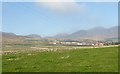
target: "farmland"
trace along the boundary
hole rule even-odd
[[[0,72],[6,73],[11,72],[11,73],[16,72],[51,72],[88,72],[117,72],[118,74],[118,48],[120,44],[120,39],[118,31],[120,29],[120,25],[118,25],[118,19],[117,21],[118,16],[117,13],[119,13],[118,10],[118,4],[120,3],[114,2],[103,2],[99,0],[99,2],[88,1],[88,2],[84,1],[72,0],[33,0],[29,2],[20,0],[7,0],[0,3],[2,11],[1,17],[0,44],[1,45],[0,49]]]
[[[39,46],[29,45],[8,45],[7,47],[3,47],[3,51],[12,51],[12,53],[4,53],[2,57],[2,71],[5,72],[118,72],[118,47],[111,47],[93,48],[78,48],[80,47],[73,48],[76,46],[48,46],[44,47],[44,48]],[[42,51],[41,49],[45,49],[46,48],[52,49],[48,51]],[[56,51],[53,50],[57,49],[56,50]],[[38,47],[40,48],[36,48]],[[65,49],[66,48],[68,49]]]

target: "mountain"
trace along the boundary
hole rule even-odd
[[[100,27],[96,27],[91,29],[85,30],[80,30],[73,33],[69,34],[64,33],[58,34],[52,37],[46,37],[49,39],[57,39],[55,38],[64,39],[78,39],[76,40],[80,39],[78,40],[83,39],[99,40],[112,39],[116,40],[113,38],[118,38],[118,27],[120,30],[120,26],[113,26],[115,27],[108,28]],[[27,35],[25,36],[17,35],[13,33],[0,32],[0,40],[2,36],[2,39],[3,43],[9,43],[7,44],[12,43],[25,43],[27,39],[28,40],[30,40],[33,39],[31,40],[35,39],[33,40],[41,39],[41,36],[40,36],[36,34]]]
[[[113,26],[115,27],[107,28],[101,27],[97,27],[87,30],[80,30],[71,34],[66,35],[68,34],[65,35],[65,36],[62,35],[61,37],[60,34],[56,36],[53,37],[59,38],[57,37],[61,38],[59,37],[64,38],[74,38],[87,39],[93,39],[98,40],[110,38],[117,38],[118,36],[118,28],[120,28],[119,26]]]
[[[13,33],[11,33],[1,32],[0,38],[1,36],[2,38],[2,43],[5,44],[10,44],[19,43],[17,44],[21,43],[25,43],[24,42],[25,37],[23,36],[19,36]]]
[[[0,32],[3,38],[41,38],[41,36],[36,34],[24,35],[25,36],[21,35],[17,35],[13,33],[1,32]]]
[[[2,38],[17,38],[18,36],[16,34],[12,33],[1,32]]]
[[[32,38],[41,38],[41,36],[36,34],[29,34],[31,35],[27,35],[27,37]]]
[[[24,44],[28,43],[28,39],[37,39],[42,37],[40,36],[35,34],[27,35],[28,36],[17,35],[13,33],[0,32],[0,37],[2,40],[3,44]]]
[[[65,38],[70,34],[65,33],[62,33],[55,35],[54,38]]]

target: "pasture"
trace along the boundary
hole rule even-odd
[[[4,48],[2,49],[4,50],[8,50],[17,51],[19,52],[7,54],[3,54],[2,59],[2,71],[5,72],[118,72],[118,47],[114,47],[96,48],[79,48],[67,50],[66,48],[65,50],[63,49],[67,47],[64,47],[56,51],[43,51],[45,52],[37,51],[40,49],[35,50],[35,49],[30,50],[29,46],[12,46],[14,47]],[[34,50],[36,51],[33,51]]]

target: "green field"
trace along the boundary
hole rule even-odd
[[[9,54],[3,54],[2,59],[2,71],[5,72],[118,72],[118,47],[108,47],[106,48],[91,48],[72,50],[67,50],[52,52],[46,52],[48,51],[42,52],[27,52],[23,53]]]

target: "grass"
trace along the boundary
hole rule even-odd
[[[13,54],[3,55],[2,58],[2,71],[5,72],[118,72],[118,47],[110,47],[108,48],[90,48],[86,49],[70,50],[65,50],[58,52],[60,51],[54,52],[37,52],[21,53]]]
[[[2,55],[0,55],[0,74],[2,71]]]

